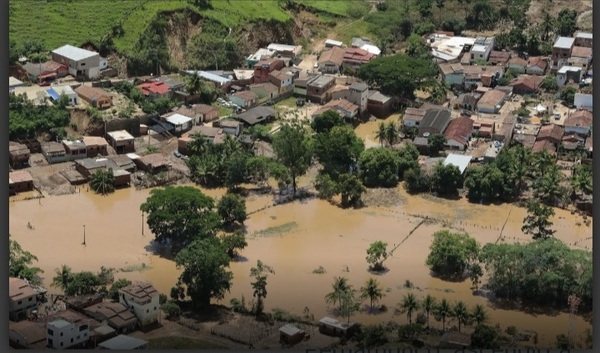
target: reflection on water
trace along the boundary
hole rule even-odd
[[[268,278],[268,296],[265,301],[266,310],[279,307],[300,315],[307,306],[316,318],[330,314],[324,300],[335,276],[345,276],[357,290],[372,275],[367,271],[366,250],[372,241],[382,240],[393,246],[400,243],[422,219],[410,215],[422,215],[451,221],[453,227],[462,228],[483,243],[498,241],[501,230],[507,242],[528,239],[519,231],[526,210],[509,205],[475,206],[464,200],[447,201],[427,196],[409,196],[399,187],[404,204],[389,208],[367,208],[360,210],[343,210],[320,200],[308,200],[269,208],[251,215],[247,223],[248,247],[241,252],[246,261],[230,263],[235,278],[232,290],[223,302],[228,305],[230,298],[245,296],[247,303],[252,297],[249,272],[259,259],[274,268],[275,273]],[[83,190],[78,194],[10,203],[10,235],[40,260],[38,264],[45,272],[45,284],[53,294],[57,292],[50,284],[56,268],[66,263],[76,271],[87,270],[98,271],[101,265],[121,269],[116,278],[153,281],[159,291],[168,295],[179,274],[173,262],[151,254],[148,249],[153,236],[146,225],[142,236],[142,216],[138,208],[148,197],[149,191],[129,188],[104,197]],[[442,225],[425,223],[406,239],[386,262],[389,272],[376,277],[386,290],[386,296],[380,301],[390,309],[382,314],[358,314],[352,319],[367,323],[391,321],[406,322],[405,316],[393,317],[393,308],[408,291],[402,285],[409,279],[414,285],[413,291],[419,298],[429,294],[452,301],[463,300],[471,307],[477,304],[486,304],[492,325],[498,323],[504,328],[512,324],[520,329],[539,331],[540,347],[554,346],[555,335],[568,332],[568,314],[548,315],[532,315],[517,311],[495,308],[484,298],[472,295],[469,281],[458,283],[445,282],[431,277],[424,263],[433,234]],[[563,210],[556,210],[554,224],[557,238],[581,248],[591,248],[591,226],[576,226],[582,219]],[[249,196],[247,203],[248,213],[272,204],[272,196]],[[576,329],[579,335],[592,326],[581,318],[577,318]],[[204,192],[213,197],[219,197],[225,190],[213,189]],[[326,270],[326,274],[312,274],[320,265]],[[82,245],[84,226],[87,246]],[[27,228],[28,221],[34,229]]]

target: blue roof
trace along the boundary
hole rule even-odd
[[[49,88],[51,89],[46,90],[47,94],[50,95],[53,100],[58,101],[60,97],[60,96],[53,88]]]

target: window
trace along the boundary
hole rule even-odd
[[[78,335],[77,337],[78,341],[80,339],[80,335]]]
[[[149,313],[149,309],[148,308],[146,312]]]
[[[88,332],[84,333],[84,337],[87,337],[88,334],[86,333]]]
[[[61,332],[60,334],[61,338],[63,336],[63,332]]]
[[[82,325],[79,327],[79,331],[82,331],[87,329],[88,327],[88,325]]]
[[[29,300],[28,301],[30,302],[34,299],[31,297],[27,299]]]
[[[63,342],[61,342],[60,344],[61,348],[63,346]]]
[[[80,66],[85,66],[85,63],[81,63]]]
[[[71,337],[70,342],[73,343],[74,339],[72,338]]]
[[[156,305],[154,308],[154,311],[158,310],[157,309]]]
[[[52,339],[48,339],[48,342],[49,346],[53,346],[53,340]]]
[[[16,304],[21,305],[22,303],[22,301],[18,301],[18,303]]]
[[[52,329],[48,329],[47,332],[49,335],[53,336],[53,330]]]

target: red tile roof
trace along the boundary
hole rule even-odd
[[[513,58],[511,58],[508,62],[509,65],[512,64],[521,66],[526,67],[527,65],[527,61],[524,59],[517,57]]]
[[[365,50],[358,48],[347,48],[344,53],[343,60],[345,62],[355,63],[362,64],[366,63],[376,57],[375,55]]]
[[[426,113],[426,110],[422,109],[411,108],[407,108],[404,114],[403,119],[407,120],[418,121],[420,122],[424,117]]]
[[[520,75],[518,78],[509,84],[511,86],[517,86],[521,85],[529,89],[530,90],[537,90],[540,86],[543,80],[543,77],[539,76],[531,75]]]
[[[528,61],[528,66],[537,66],[543,70],[545,70],[546,69],[548,65],[548,61],[543,57],[539,56],[537,57],[530,57]]]
[[[534,143],[533,148],[532,147],[533,152],[540,152],[545,149],[546,150],[551,154],[555,154],[556,152],[556,148],[554,144],[548,140],[539,140]]]
[[[564,133],[564,129],[560,126],[555,124],[551,124],[549,125],[545,125],[541,127],[538,133],[537,137],[537,141],[546,140],[550,141],[554,143],[559,143],[562,139]]]
[[[239,97],[245,101],[249,101],[256,100],[257,98],[256,94],[254,92],[250,91],[241,91],[233,94],[233,96]]]
[[[326,51],[323,51],[318,61],[320,63],[328,61],[334,62],[337,66],[341,65],[344,59],[346,51],[343,48],[335,47],[331,49]]]
[[[336,99],[338,100],[333,100],[327,103],[322,107],[316,110],[312,115],[315,116],[322,114],[327,111],[331,109],[335,109],[338,108],[348,112],[352,112],[356,111],[359,107],[345,99]]]
[[[571,57],[587,58],[591,58],[592,56],[592,48],[586,47],[574,46],[572,50]]]
[[[579,127],[588,128],[592,125],[593,121],[593,116],[591,112],[584,110],[580,110],[573,113],[565,119],[564,124],[565,127]]]
[[[487,91],[479,100],[477,104],[480,105],[488,105],[495,106],[499,104],[505,98],[506,94],[505,92],[497,89],[494,89]]]
[[[509,52],[499,51],[491,51],[490,54],[488,61],[494,63],[502,63],[504,64],[508,62],[510,58],[510,54]]]
[[[160,95],[166,94],[169,90],[169,87],[162,82],[152,82],[148,83],[144,83],[137,86],[143,93],[145,95],[149,95],[152,93]]]
[[[9,173],[9,180],[15,183],[28,182],[33,181],[33,179],[31,175],[28,171],[24,170],[19,170]]]
[[[460,117],[451,120],[444,134],[447,139],[452,139],[464,145],[466,145],[473,130],[473,125],[474,121],[468,117]]]

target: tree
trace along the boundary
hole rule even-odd
[[[469,312],[464,302],[460,301],[457,301],[452,311],[452,315],[458,322],[458,331],[460,332],[463,324],[467,325],[466,324],[469,319]]]
[[[267,157],[261,156],[254,156],[249,158],[247,163],[248,173],[250,180],[254,183],[260,186],[267,185],[268,180],[270,176],[270,167],[272,160]]]
[[[575,197],[580,193],[588,195],[592,193],[593,189],[593,176],[591,166],[583,164],[579,164],[575,166],[571,179],[572,192]]]
[[[359,157],[364,150],[364,143],[356,134],[350,125],[343,125],[341,126],[335,126],[328,132],[323,132],[318,134],[315,139],[315,144],[314,148],[315,156],[319,162],[323,165],[324,171],[329,174],[336,180],[342,174],[349,173],[356,168]]]
[[[552,93],[557,92],[559,87],[558,86],[557,82],[556,77],[555,75],[546,75],[543,79],[541,84],[541,88],[542,88],[547,92]]]
[[[444,298],[440,301],[440,302],[435,308],[434,313],[434,317],[435,317],[437,321],[442,321],[443,326],[442,330],[445,331],[445,325],[446,319],[452,315],[452,309],[448,301]]]
[[[366,282],[364,286],[360,288],[362,299],[370,299],[370,308],[372,312],[374,308],[373,304],[381,299],[385,295],[382,288],[377,280],[373,278],[369,278]]]
[[[326,303],[336,305],[336,303],[339,303],[339,311],[342,312],[342,299],[346,292],[350,290],[352,286],[348,284],[348,279],[344,277],[336,277],[332,286],[332,292],[328,293],[325,297]]]
[[[406,313],[409,324],[412,324],[412,314],[418,310],[420,306],[419,302],[416,297],[411,291],[406,295],[404,295],[402,301],[400,302],[396,311],[397,314],[402,314]]]
[[[425,314],[426,316],[426,320],[427,328],[429,328],[429,320],[430,314],[434,312],[435,311],[436,303],[436,298],[428,294],[423,300],[420,306]]]
[[[347,318],[347,323],[350,324],[350,319],[352,315],[360,309],[361,302],[356,290],[350,287],[347,291],[343,292],[340,299],[340,315]]]
[[[480,279],[483,275],[483,271],[479,263],[473,263],[470,269],[470,279],[472,282],[473,289],[476,291],[479,289]]]
[[[389,122],[387,126],[385,126],[385,138],[389,146],[393,146],[394,145],[398,142],[399,138],[399,133],[398,128],[394,122]]]
[[[311,123],[311,127],[314,132],[318,134],[329,133],[334,127],[338,126],[342,126],[346,125],[342,116],[338,112],[331,110],[329,110],[315,117]]]
[[[417,89],[425,89],[433,85],[437,74],[437,70],[430,60],[415,58],[402,54],[398,55],[388,56],[377,58],[362,66],[358,72],[358,77],[365,81],[371,86],[377,87],[385,94],[397,97],[401,101],[409,101],[415,98],[414,91]]]
[[[553,236],[555,230],[550,229],[553,223],[549,220],[554,215],[554,211],[552,208],[537,202],[530,202],[527,208],[527,215],[523,221],[522,231],[526,234],[531,235],[533,239],[545,239]]]
[[[556,30],[554,32],[560,36],[571,37],[575,31],[577,27],[577,17],[578,15],[576,9],[564,8],[558,14],[555,23]]]
[[[434,134],[429,137],[428,141],[428,145],[430,156],[436,156],[440,153],[439,152],[443,150],[446,143],[446,141],[445,137],[441,134]]]
[[[236,223],[242,224],[247,218],[246,208],[245,201],[242,197],[236,194],[230,194],[230,193],[223,196],[219,201],[217,205],[217,211],[223,222],[224,226],[228,227]]]
[[[13,65],[17,63],[19,58],[19,52],[17,46],[17,44],[15,40],[11,38],[9,38],[9,65]]]
[[[178,253],[175,259],[176,266],[179,268],[183,267],[183,271],[179,278],[176,291],[183,292],[183,285],[185,285],[185,293],[191,298],[192,304],[196,309],[203,309],[209,306],[211,298],[222,299],[226,293],[230,290],[233,276],[231,272],[226,270],[229,265],[229,258],[221,243],[216,238],[208,238],[194,241]]]
[[[388,343],[387,330],[385,326],[381,324],[374,325],[370,325],[362,326],[354,335],[354,337],[358,343],[358,347],[362,349],[369,349],[382,346]],[[387,4],[385,3],[378,3],[381,4]]]
[[[192,95],[194,95],[201,91],[202,85],[202,80],[196,71],[194,73],[190,75],[185,78],[185,83],[186,91]]]
[[[479,304],[477,304],[473,309],[471,316],[477,327],[478,326],[483,325],[488,320],[488,316],[486,311],[483,305]]]
[[[229,190],[236,190],[239,186],[241,184],[245,182],[248,174],[247,164],[248,160],[248,156],[245,152],[241,151],[236,151],[231,154],[227,160],[226,165],[226,172],[225,183]]]
[[[317,175],[315,182],[315,188],[317,191],[319,197],[326,200],[331,200],[337,193],[338,195],[339,188],[338,184],[335,182],[329,174],[322,172]]]
[[[432,8],[433,2],[433,0],[422,0],[424,1],[420,1],[417,3],[418,11],[422,19],[429,19],[433,14]]]
[[[227,234],[221,237],[221,242],[226,251],[230,258],[234,258],[236,254],[236,250],[242,250],[248,245],[246,239],[245,234],[241,231],[236,231],[230,234]]]
[[[91,175],[90,182],[90,186],[95,192],[100,194],[105,195],[114,191],[114,175],[112,169],[105,170],[101,169],[96,171]]]
[[[551,205],[557,204],[564,199],[567,190],[561,185],[564,178],[564,176],[560,171],[556,165],[552,165],[543,176],[535,180],[534,185],[534,195],[544,202]]]
[[[27,251],[23,250],[19,243],[9,238],[9,276],[11,277],[22,278],[27,280],[34,285],[40,285],[41,283],[40,273],[44,273],[39,267],[32,267],[33,262],[39,260],[36,256]]]
[[[435,0],[436,6],[439,10],[439,23],[441,23],[442,19],[441,21],[442,14],[442,10],[445,6],[445,0]]]
[[[341,206],[345,208],[348,207],[360,207],[362,204],[362,196],[366,191],[366,189],[361,181],[357,176],[351,174],[343,174],[339,177],[338,190],[341,195]]]
[[[470,263],[477,258],[480,250],[479,245],[476,240],[465,233],[452,233],[447,230],[441,230],[434,233],[432,243],[430,247],[430,252],[425,262],[433,272],[438,275],[444,277],[461,277]]]
[[[298,121],[284,124],[274,138],[273,144],[273,148],[279,162],[288,169],[289,175],[291,179],[293,188],[293,195],[295,198],[297,186],[297,177],[305,174],[311,164],[312,152],[312,145],[311,140],[304,127]]]
[[[474,166],[467,169],[464,181],[464,185],[467,189],[467,196],[470,201],[477,202],[489,202],[506,197],[508,193],[505,183],[506,176],[495,163],[492,163],[481,166]]]
[[[132,284],[132,281],[125,279],[121,278],[114,282],[110,288],[108,294],[108,298],[109,298],[114,301],[118,301],[119,299],[119,290],[128,286]]]
[[[370,148],[362,152],[359,159],[359,175],[367,187],[393,187],[397,185],[399,178],[398,179],[399,159],[397,153],[385,148]]]
[[[192,140],[187,145],[188,150],[194,155],[202,155],[207,151],[208,147],[207,148],[208,142],[207,140],[203,135],[199,134],[194,134]]]
[[[378,127],[378,129],[376,132],[375,138],[379,141],[381,146],[383,147],[384,146],[384,142],[387,142],[387,132],[386,127],[384,122],[381,122]]]
[[[219,216],[214,210],[214,203],[213,199],[205,195],[198,189],[189,186],[179,187],[167,187],[163,189],[151,189],[149,198],[140,206],[140,210],[148,214],[147,223],[154,234],[158,243],[170,243],[172,253],[176,254],[186,245],[197,239],[213,237],[220,222]]]
[[[547,42],[549,38],[549,33],[551,33],[552,32],[555,25],[555,20],[546,9],[542,9],[542,21],[540,25],[541,37],[542,42]]]
[[[498,332],[494,327],[485,325],[477,325],[474,331],[471,335],[471,347],[477,349],[499,349],[500,345],[498,342]]]
[[[253,296],[257,298],[254,309],[254,312],[258,318],[262,315],[264,307],[264,299],[267,295],[266,287],[268,274],[274,274],[273,268],[265,264],[261,261],[257,259],[257,263],[256,267],[252,267],[250,271],[250,276],[254,278],[256,281],[251,283],[252,288],[254,289]]]
[[[60,269],[56,269],[55,272],[56,275],[53,277],[51,285],[57,288],[59,288],[64,292],[65,292],[73,278],[73,273],[72,269],[68,266],[63,264]]]
[[[389,254],[387,252],[387,243],[382,241],[376,241],[370,245],[370,246],[367,250],[367,261],[370,265],[370,269],[374,271],[383,271],[385,268],[383,263],[387,258]]]
[[[404,177],[405,187],[410,193],[414,193],[425,192],[429,191],[431,187],[429,176],[419,167],[409,169],[404,173]]]
[[[571,105],[574,104],[574,99],[576,92],[577,94],[577,89],[571,86],[566,86],[561,90],[560,95],[560,99],[564,101],[567,105]]]
[[[457,166],[451,164],[445,165],[440,161],[435,166],[430,179],[431,181],[431,189],[441,195],[458,195],[458,189],[462,187],[463,181],[463,176]]]
[[[97,288],[102,285],[99,277],[95,274],[89,271],[83,271],[81,272],[72,274],[69,279],[69,282],[64,292],[66,296],[74,296],[81,295],[92,294],[96,293]]]

